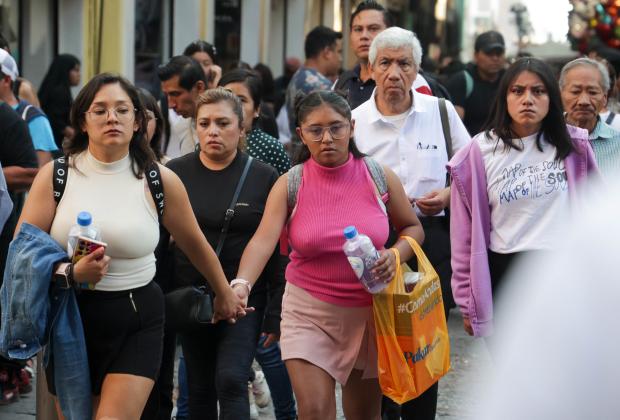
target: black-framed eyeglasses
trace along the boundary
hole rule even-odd
[[[347,137],[350,124],[348,123],[336,123],[329,126],[321,126],[315,125],[302,128],[302,131],[306,137],[310,140],[314,142],[321,142],[323,139],[325,131],[328,130],[333,140],[341,140]]]

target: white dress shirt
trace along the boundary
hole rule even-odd
[[[448,159],[438,105],[438,98],[413,91],[413,104],[401,129],[377,109],[374,92],[369,100],[352,111],[352,117],[355,121],[355,141],[360,151],[370,156],[382,164],[392,169],[399,177],[409,198],[414,199],[420,198],[432,191],[444,188],[446,179],[446,166]],[[454,153],[469,142],[471,138],[451,103],[446,101]]]

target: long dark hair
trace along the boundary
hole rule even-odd
[[[492,132],[497,136],[507,149],[512,148],[522,151],[522,144],[513,142],[517,137],[512,128],[513,121],[507,109],[507,97],[509,88],[515,79],[524,71],[528,71],[538,76],[544,84],[549,100],[549,109],[541,124],[541,128],[536,137],[536,146],[542,152],[541,138],[544,134],[547,142],[556,147],[556,160],[561,160],[567,157],[574,149],[572,142],[567,129],[563,114],[563,109],[558,82],[549,66],[539,59],[528,57],[515,61],[507,70],[500,81],[497,93],[491,113],[484,127],[485,135],[488,139],[493,139]]]
[[[42,82],[38,93],[39,99],[43,109],[48,104],[54,91],[59,87],[62,87],[70,98],[71,92],[70,78],[69,74],[71,70],[80,65],[80,62],[78,58],[70,54],[60,54],[54,58]]]
[[[103,86],[111,84],[119,84],[129,97],[135,109],[135,121],[138,126],[138,130],[134,132],[129,145],[129,153],[133,163],[132,170],[137,178],[141,179],[145,171],[155,158],[146,138],[146,130],[147,122],[146,113],[137,89],[127,80],[119,75],[108,73],[102,73],[92,78],[81,90],[75,99],[71,109],[71,123],[76,134],[64,147],[65,153],[69,156],[80,153],[87,149],[89,140],[88,135],[82,128],[85,122],[85,113],[91,105],[96,95]]]
[[[167,121],[163,116],[162,112],[157,102],[157,101],[149,91],[143,88],[138,88],[140,99],[146,111],[152,111],[156,120],[155,131],[152,138],[149,143],[149,145],[155,155],[158,162],[160,162],[164,156],[161,144],[163,135]]]
[[[295,116],[296,126],[300,127],[305,118],[313,111],[323,105],[327,105],[343,117],[350,123],[351,121],[351,110],[347,101],[343,95],[335,91],[323,90],[317,90],[305,95],[301,92],[295,97]],[[310,152],[307,146],[302,142],[294,160],[295,163],[302,163],[308,160],[311,156]],[[349,143],[349,150],[355,158],[360,158],[365,156],[357,147],[352,133]]]

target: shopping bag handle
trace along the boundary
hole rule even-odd
[[[421,247],[416,240],[408,236],[401,236],[400,238],[404,239],[408,242],[412,249],[417,259],[418,263],[418,271],[422,272],[428,275],[438,276],[437,275],[436,271],[428,259]]]

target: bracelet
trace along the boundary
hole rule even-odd
[[[247,288],[248,292],[248,296],[250,294],[252,287],[251,283],[248,280],[240,278],[236,278],[231,281],[230,286],[233,287],[238,284],[242,284],[243,285]]]

